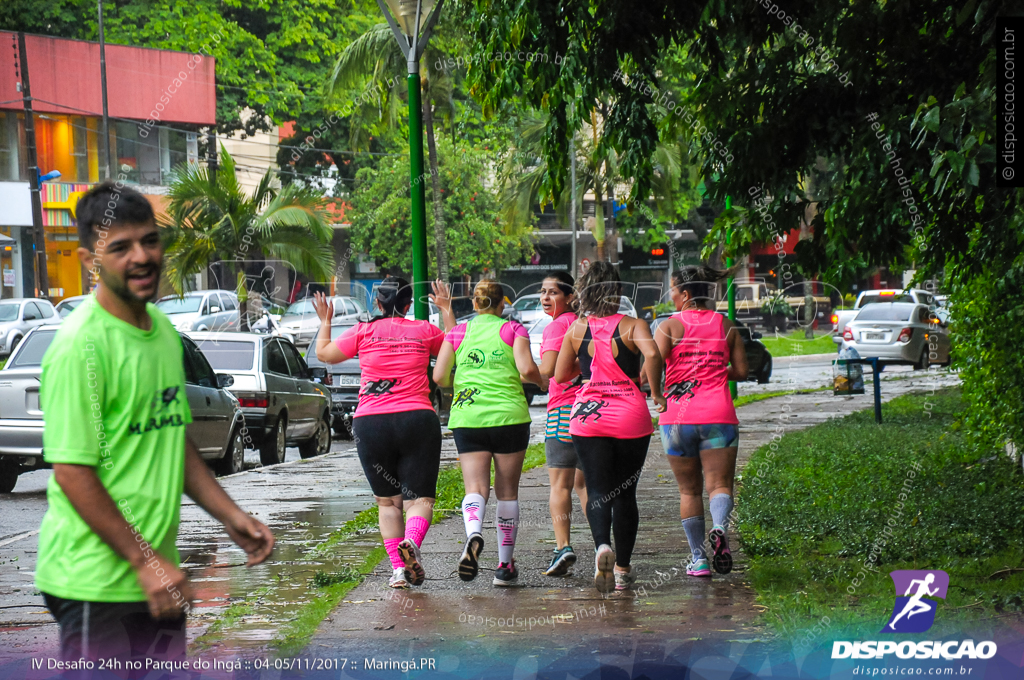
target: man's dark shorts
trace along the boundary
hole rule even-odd
[[[122,660],[130,659],[143,661],[143,670],[132,675],[139,677],[146,675],[145,659],[164,660],[184,659],[186,648],[186,618],[184,614],[177,620],[156,620],[151,616],[146,602],[109,603],[105,602],[86,602],[61,598],[43,593],[47,607],[59,624],[61,655],[64,660],[76,660],[82,658],[93,660],[115,658]],[[132,677],[126,673],[121,677]]]

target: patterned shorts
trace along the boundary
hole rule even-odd
[[[547,415],[545,439],[556,439],[562,442],[568,443],[572,443],[572,438],[569,432],[569,425],[570,417],[573,406],[572,403],[548,410]]]

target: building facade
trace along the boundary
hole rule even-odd
[[[102,100],[98,43],[26,34],[25,45],[32,97],[37,161],[40,173],[60,172],[58,180],[43,182],[40,189],[49,291],[36,291],[31,198],[29,187],[28,145],[21,79],[25,69],[17,62],[18,34],[0,30],[0,236],[0,297],[32,297],[42,293],[54,301],[87,292],[89,281],[77,258],[78,241],[74,207],[82,194],[104,178],[108,145],[101,134]],[[158,213],[165,207],[165,196],[175,168],[184,163],[198,161],[198,130],[215,124],[215,61],[201,50],[199,54],[107,44],[105,49],[108,90],[110,177],[126,176],[126,183],[147,196]]]

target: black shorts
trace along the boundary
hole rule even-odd
[[[453,433],[456,446],[459,454],[480,451],[485,451],[497,454],[514,453],[525,450],[529,446],[530,430],[530,423],[478,428],[453,428]]]
[[[186,618],[184,614],[177,620],[157,620],[150,615],[147,602],[90,602],[66,599],[43,593],[45,604],[59,625],[61,657],[68,661],[83,658],[91,660],[114,658],[121,660],[143,660],[147,658],[163,660],[176,660],[184,658],[186,649]],[[153,670],[142,669],[124,677],[142,677]]]
[[[441,450],[441,426],[437,415],[431,408],[405,412],[361,416],[353,418],[353,427],[359,458],[374,495],[378,497],[390,497],[402,495],[405,500],[435,497]]]

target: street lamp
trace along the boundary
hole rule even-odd
[[[429,40],[431,32],[439,16],[443,0],[388,0],[376,0],[380,7],[407,61],[407,83],[408,87],[411,201],[414,313],[416,319],[424,320],[428,318],[428,307],[426,303],[428,267],[425,216],[425,200],[423,158],[423,130],[419,70],[419,60]]]

